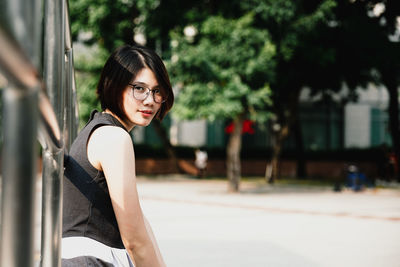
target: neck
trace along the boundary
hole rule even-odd
[[[129,124],[124,121],[121,119],[116,115],[108,109],[107,109],[103,111],[105,112],[104,113],[110,114],[111,115],[119,121],[125,128],[129,133],[133,128],[134,126],[134,124]]]

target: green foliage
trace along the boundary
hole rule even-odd
[[[98,44],[105,48],[110,52],[120,45],[133,42],[133,38],[134,18],[139,15],[133,0],[103,0],[99,1],[91,0],[70,0],[69,2],[71,25],[71,31],[74,38],[76,40],[79,33],[86,32],[90,36],[85,40],[86,44]]]
[[[326,21],[332,18],[332,11],[336,4],[335,0],[313,1],[274,0],[249,0],[242,3],[244,9],[256,13],[258,20],[258,26],[262,28],[268,28],[272,35],[272,39],[279,47],[279,52],[282,58],[287,61],[292,58],[296,50],[303,42],[300,37],[313,32],[321,22]]]
[[[90,112],[94,109],[100,110],[100,105],[97,96],[96,92],[97,84],[100,74],[101,69],[106,59],[108,53],[103,49],[92,47],[87,51],[76,55],[75,60],[76,79],[77,89],[78,105],[80,121],[80,127],[84,126],[88,120],[90,115]]]
[[[93,109],[101,110],[99,102],[97,98],[96,91],[97,83],[99,76],[92,73],[84,73],[76,72],[76,81],[78,90],[77,91],[79,115],[80,123],[80,127],[84,126],[89,119],[90,113]]]
[[[94,45],[90,47],[83,48],[79,51],[76,51],[74,59],[74,65],[76,70],[82,72],[99,73],[101,70],[109,54],[106,50],[101,48],[96,45]]]
[[[266,30],[253,28],[253,13],[249,13],[238,19],[227,19],[220,16],[211,16],[196,27],[198,32],[196,36],[185,36],[180,27],[171,33],[172,55],[168,65],[174,83],[182,87],[178,95],[173,111],[175,116],[186,119],[206,118],[210,121],[221,118],[234,118],[243,113],[251,113],[255,119],[265,118],[266,113],[257,113],[260,111],[265,110],[270,103],[268,82],[274,77],[274,61],[275,49]]]
[[[271,89],[272,108],[271,109],[282,129],[296,120],[298,98],[300,90],[306,86],[316,88],[315,92],[339,85],[340,76],[334,74],[332,67],[336,59],[333,46],[334,42],[330,42],[325,39],[321,39],[321,35],[327,36],[329,22],[334,19],[334,11],[337,1],[331,0],[296,1],[290,0],[250,0],[242,3],[243,8],[255,14],[255,27],[262,29],[268,29],[272,41],[276,48],[274,77],[269,84]]]
[[[247,10],[253,10],[256,12],[261,14],[263,19],[266,20],[273,19],[279,24],[287,23],[289,21],[293,18],[295,13],[296,7],[295,1],[289,0],[262,0],[264,1],[256,0],[242,1],[242,6]]]

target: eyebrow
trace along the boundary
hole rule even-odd
[[[143,82],[138,81],[134,81],[133,83],[132,81],[132,84],[137,85],[142,85],[148,88],[153,89],[159,89],[161,88],[159,84],[157,84],[153,87],[152,88],[147,84]]]

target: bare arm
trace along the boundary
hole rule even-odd
[[[130,256],[134,260],[137,267],[152,267],[165,266],[155,239],[150,226],[144,216],[140,205],[138,195],[136,183],[135,164],[135,160],[132,142],[129,134],[122,129],[117,127],[103,126],[96,130],[92,135],[88,144],[88,157],[93,166],[103,171],[105,175],[113,207],[116,217],[121,235],[122,241]]]
[[[163,263],[162,266],[166,266],[163,260],[161,253],[157,244],[157,242],[151,227],[147,219],[147,218],[144,217],[145,221],[145,225],[148,233],[154,245],[155,251],[157,255],[157,256],[162,262]]]

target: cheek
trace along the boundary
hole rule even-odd
[[[132,102],[130,98],[131,98],[128,90],[127,90],[123,93],[122,97],[124,98],[122,100],[125,110],[128,106],[129,108],[130,103]]]
[[[137,102],[138,101],[134,99],[133,96],[132,96],[128,93],[127,92],[124,96],[124,106],[126,110],[131,110],[137,107],[138,106]]]
[[[138,107],[137,103],[132,99],[131,100],[128,96],[127,98],[125,98],[123,102],[124,104],[124,111],[128,118],[133,119],[130,117],[134,114]]]

